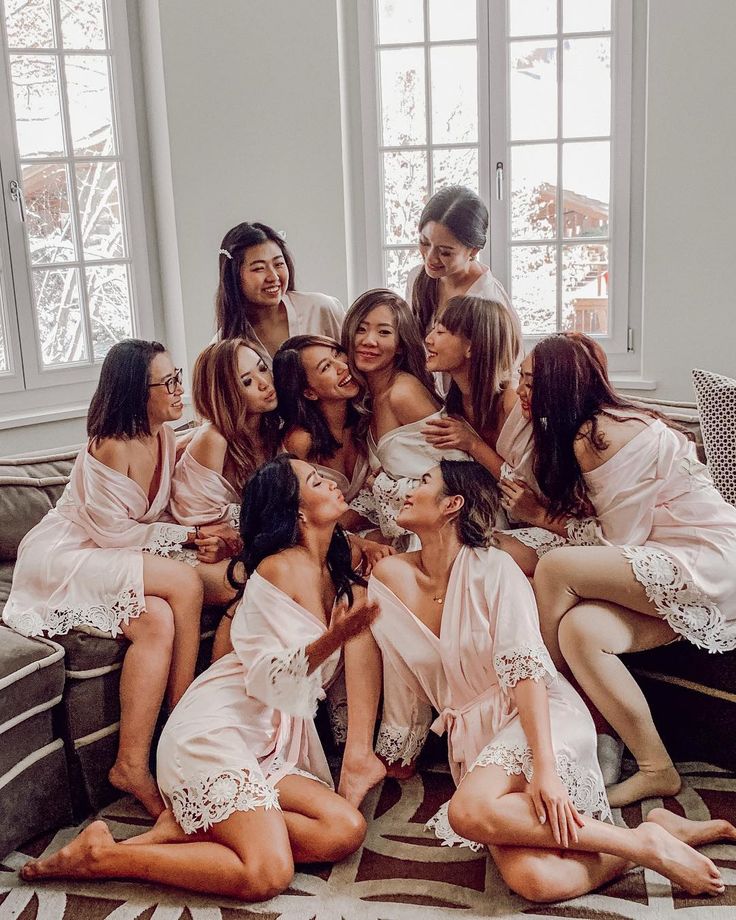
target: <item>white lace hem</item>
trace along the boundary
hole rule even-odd
[[[240,518],[241,506],[236,503],[230,503],[227,508],[227,514],[226,521],[232,526],[235,531],[239,532],[240,524]]]
[[[603,537],[602,531],[598,522],[595,518],[587,518],[583,519],[569,518],[565,524],[569,542],[575,545],[584,546],[590,546],[605,545],[606,541]]]
[[[63,635],[80,626],[90,627],[109,633],[113,638],[121,632],[121,625],[139,616],[144,610],[134,589],[128,588],[114,599],[87,607],[65,608],[50,611],[45,618],[32,611],[18,612],[6,607],[2,617],[5,623],[23,635],[34,636],[45,633],[49,636]]]
[[[170,794],[171,806],[176,820],[187,835],[201,829],[206,830],[213,825],[225,820],[234,813],[250,811],[261,807],[267,810],[274,808],[280,810],[277,790],[267,783],[260,772],[248,770],[229,770],[212,777],[201,778],[195,786],[175,788]]]
[[[556,755],[556,771],[566,788],[575,809],[581,814],[601,820],[612,820],[611,812],[600,771],[593,769],[586,770],[579,766],[577,762],[566,753],[562,752]],[[480,753],[470,768],[468,773],[477,767],[497,765],[502,767],[507,775],[518,775],[523,774],[526,781],[530,782],[534,773],[533,755],[530,748],[511,747],[491,742]]]
[[[375,478],[371,490],[363,489],[350,504],[351,508],[378,524],[383,535],[393,539],[404,536],[409,533],[395,522],[402,507],[407,494],[416,487],[418,480],[408,478],[394,479],[382,470]]]
[[[508,536],[512,537],[524,545],[530,547],[536,551],[538,559],[553,549],[557,547],[566,545],[567,541],[563,537],[545,529],[540,527],[525,528],[513,529],[501,531]]]
[[[325,695],[321,685],[321,667],[308,674],[309,663],[305,647],[272,654],[268,663],[267,676],[268,689],[264,701],[274,708],[293,716],[312,720],[316,714],[317,704]]]
[[[627,546],[621,548],[622,553],[630,564],[636,580],[643,586],[648,597],[671,628],[693,644],[712,653],[729,651],[736,648],[736,624],[727,624],[719,607],[686,576],[674,558],[667,552],[649,547]]]
[[[410,727],[398,726],[386,723],[382,723],[379,730],[374,751],[390,765],[400,759],[403,766],[408,766],[418,757],[428,736],[429,726]]]
[[[333,737],[336,744],[345,744],[347,740],[347,729],[348,717],[347,700],[342,700],[332,701],[328,695],[327,704],[328,717]]]
[[[505,651],[494,657],[494,667],[501,686],[506,689],[513,689],[520,680],[530,679],[535,681],[544,680],[549,684],[556,678],[557,673],[545,645],[531,646],[519,646]]]
[[[154,536],[145,544],[141,548],[144,552],[161,557],[169,557],[176,553],[181,553],[183,544],[187,541],[189,531],[185,526],[164,522],[156,525]]]
[[[441,845],[450,847],[455,846],[466,847],[476,852],[480,851],[484,849],[484,845],[475,841],[470,840],[461,836],[454,831],[450,825],[448,816],[449,802],[445,802],[430,820],[426,822],[425,829],[429,831],[433,831],[436,837],[441,841]]]

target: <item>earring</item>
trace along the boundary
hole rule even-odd
[[[305,522],[306,518],[303,512],[299,510],[298,515],[298,519],[303,522]]]
[[[548,426],[548,418],[546,417],[540,417],[540,424],[542,428],[546,430]]]

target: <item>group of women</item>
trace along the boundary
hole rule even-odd
[[[477,258],[486,241],[488,211],[474,192],[450,186],[429,199],[418,226],[422,264],[410,274],[406,300],[383,288],[361,294],[346,313],[333,297],[296,292],[293,260],[282,237],[265,224],[240,224],[226,235],[220,248],[216,338],[195,361],[191,394],[200,424],[178,444],[169,424],[182,415],[182,376],[161,344],[128,339],[110,349],[88,417],[88,439],[60,502],[22,542],[4,621],[29,635],[94,627],[130,640],[121,678],[120,744],[109,781],[136,796],[157,819],[151,831],[119,843],[99,820],[58,853],[23,867],[23,877],[128,877],[257,901],[287,888],[296,862],[337,861],[360,847],[366,830],[359,806],[368,790],[386,775],[409,775],[430,729],[448,737],[448,758],[458,791],[427,825],[446,843],[488,848],[509,887],[531,900],[554,901],[588,892],[636,864],[655,869],[692,893],[716,895],[725,889],[717,866],[694,848],[718,839],[736,840],[736,829],[725,821],[693,822],[657,808],[635,829],[613,825],[610,807],[679,791],[680,779],[654,725],[645,699],[618,655],[684,639],[712,652],[736,648],[736,511],[715,491],[689,440],[667,420],[620,397],[608,381],[605,355],[594,341],[577,333],[549,336],[524,357],[520,323],[501,285]],[[606,789],[598,759],[595,728],[626,743],[639,765],[633,776]],[[327,696],[344,755],[337,793],[313,721],[318,702]],[[228,605],[217,632],[212,665],[194,680],[202,601]],[[158,745],[156,781],[148,770],[151,740],[164,697],[170,712]]]

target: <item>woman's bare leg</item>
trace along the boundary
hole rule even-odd
[[[522,570],[526,576],[530,578],[534,576],[537,565],[539,561],[539,557],[535,549],[522,543],[513,537],[512,533],[502,532],[496,532],[494,535],[494,541],[496,546],[511,555],[514,560]]]
[[[200,622],[203,594],[202,582],[194,568],[186,563],[154,556],[143,553],[143,578],[146,595],[159,597],[167,602],[173,614],[174,632],[171,666],[167,690],[167,700],[171,709],[175,706],[193,679],[199,647],[200,635]]]
[[[561,648],[575,677],[591,701],[621,738],[637,761],[638,772],[627,779],[608,788],[609,800],[612,807],[620,807],[643,798],[677,794],[681,785],[680,778],[655,726],[648,703],[635,679],[618,656],[626,652],[636,652],[658,647],[670,641],[674,634],[665,621],[622,608],[612,602],[580,602],[562,620],[559,631]]]
[[[366,821],[358,810],[324,784],[299,775],[290,775],[283,778],[277,785],[280,803],[289,835],[294,861],[298,863],[327,862],[336,862],[355,852],[365,839]]]
[[[20,872],[25,880],[50,877],[106,879],[125,878],[176,886],[192,891],[215,894],[247,901],[260,901],[273,897],[285,889],[292,879],[294,867],[286,824],[282,813],[276,809],[257,808],[247,812],[237,812],[208,830],[200,840],[193,842],[117,844],[103,821],[94,821],[75,840],[53,856],[26,864]]]
[[[577,828],[578,841],[564,851],[556,844],[549,822],[540,824],[523,776],[509,776],[498,766],[479,767],[466,775],[450,803],[448,816],[452,828],[461,836],[498,848],[528,848],[535,859],[512,853],[506,859],[502,856],[500,868],[510,886],[521,895],[532,900],[559,900],[582,894],[617,876],[631,865],[643,865],[664,875],[693,894],[719,894],[724,888],[719,871],[713,862],[653,822],[646,822],[636,829],[622,828],[584,816],[584,826]],[[577,853],[595,854],[597,858],[577,858]],[[519,858],[523,860],[521,870],[517,865]]]
[[[225,575],[230,562],[228,558],[216,563],[200,563],[194,568],[202,581],[204,590],[203,603],[213,605],[229,605],[235,597],[236,592]]]
[[[347,739],[342,764],[338,791],[352,806],[359,807],[368,791],[386,776],[386,767],[373,750],[374,733],[382,683],[382,661],[380,651],[369,629],[346,643],[344,647],[345,677],[347,692],[348,722]]]
[[[146,610],[122,627],[123,634],[130,642],[123,663],[120,681],[120,724],[118,753],[108,776],[112,785],[135,796],[152,816],[158,816],[164,806],[149,768],[151,742],[169,676],[174,637],[174,623],[172,610],[166,602],[158,597],[145,597]]]

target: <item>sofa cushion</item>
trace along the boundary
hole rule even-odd
[[[51,701],[61,696],[65,677],[63,657],[63,649],[56,643],[47,639],[25,637],[4,626],[0,626],[0,730],[33,709],[41,708]]]
[[[12,582],[14,562],[0,562],[0,616],[8,598]]]
[[[692,373],[693,381],[700,414],[704,443],[708,460],[708,465],[714,484],[726,501],[736,505],[736,380],[718,374],[696,369]]]
[[[17,556],[18,545],[27,532],[40,521],[49,510],[54,507],[68,480],[77,450],[64,453],[48,455],[36,459],[26,458],[16,460],[0,459],[0,519],[5,524],[0,531],[0,561],[13,561]]]

